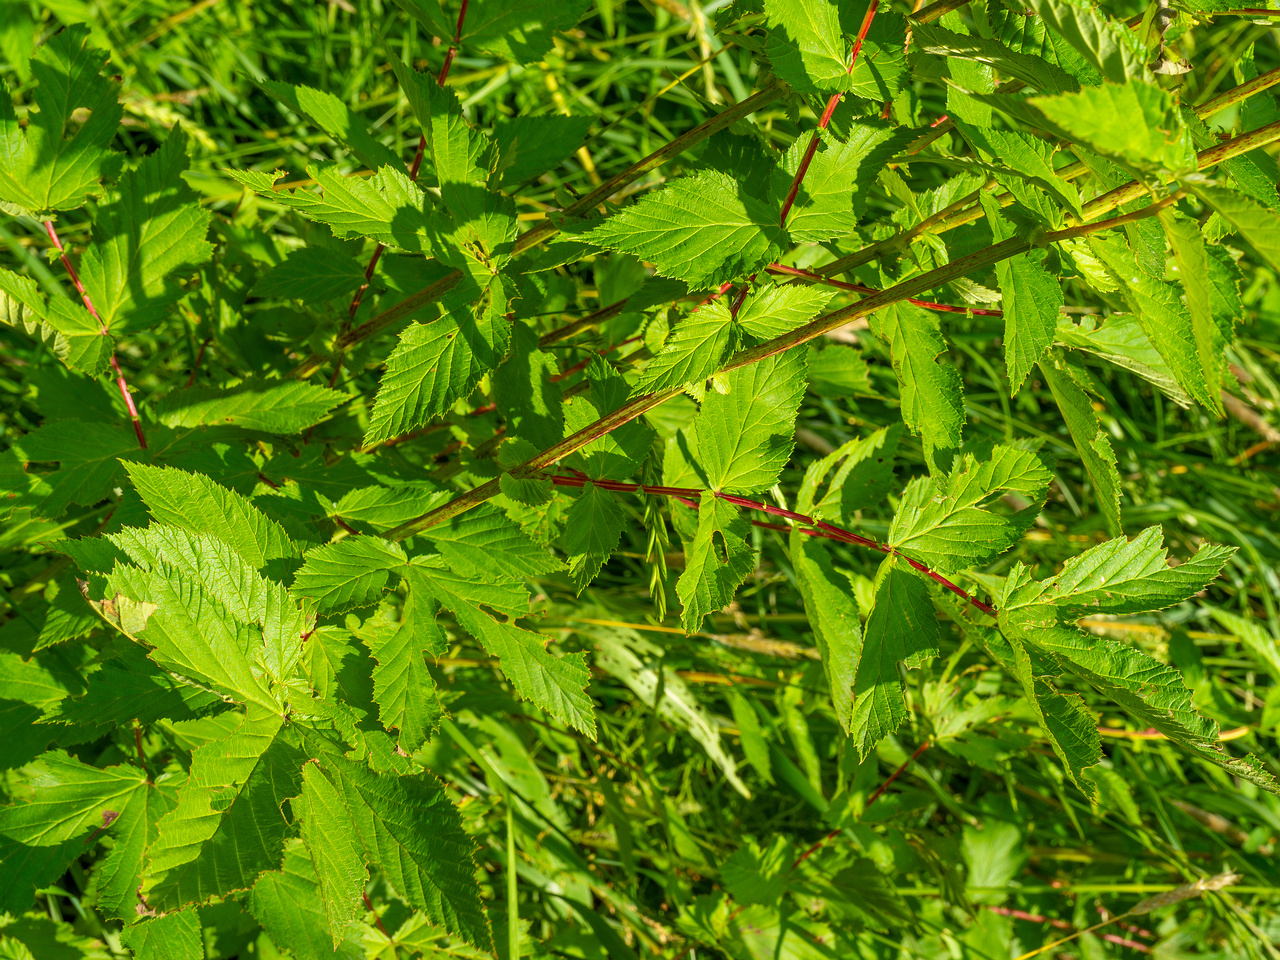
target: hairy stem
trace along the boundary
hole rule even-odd
[[[109,335],[108,328],[95,308],[76,271],[52,222],[47,220],[44,225],[50,240],[59,253],[61,261],[72,281],[90,315],[99,323],[100,332],[104,337]],[[116,354],[113,348],[110,357],[110,364],[116,375],[117,387],[123,399],[134,429],[140,448],[146,449],[147,445],[139,414]]]

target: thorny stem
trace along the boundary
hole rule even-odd
[[[841,101],[843,93],[836,93],[831,96],[808,145],[791,184],[780,211],[779,226],[785,228],[788,216],[821,140],[821,132],[827,129],[836,108]],[[870,0],[869,4],[852,49],[845,76],[851,75],[855,67],[860,50],[878,9],[879,0]]]
[[[89,313],[99,324],[101,336],[109,336],[108,328],[95,308],[76,271],[57,233],[52,220],[44,222],[46,231],[52,243],[59,253],[61,261]],[[118,360],[113,348],[110,358],[110,363],[116,374],[117,385],[127,408],[140,448],[148,449],[138,411]]]
[[[930,745],[930,741],[925,739],[915,750],[868,798],[863,809],[869,808],[908,767],[926,751]],[[825,836],[807,849],[792,865],[793,870],[815,853],[825,844],[836,837],[844,830],[842,826],[831,831]]]

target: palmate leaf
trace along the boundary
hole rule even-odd
[[[178,791],[185,781],[185,777],[176,771],[167,771],[130,795],[120,808],[108,832],[114,842],[111,851],[99,864],[96,877],[97,909],[108,915],[127,922],[137,917],[137,892],[145,874],[145,853],[157,839],[159,820],[176,807]]]
[[[985,563],[1009,548],[1035,519],[1052,475],[1036,453],[1002,444],[994,448],[990,459],[979,463],[971,454],[962,455],[946,478],[916,478],[905,489],[888,535],[888,544],[939,570],[955,570],[964,565]],[[1031,506],[1011,517],[995,514],[985,506],[1007,491],[1031,500]]]
[[[23,773],[31,796],[0,808],[0,833],[11,839],[34,846],[54,846],[102,825],[104,811],[118,812],[146,783],[146,774],[139,767],[122,765],[104,768],[91,767],[59,749],[44,755]]]
[[[242,496],[218,484],[205,475],[170,468],[128,462],[125,467],[130,479],[156,522],[176,526],[193,533],[213,535],[225,541],[256,569],[262,569],[270,560],[297,557],[298,551],[279,524],[265,515]]]
[[[1052,394],[1093,487],[1094,500],[1106,523],[1108,531],[1114,535],[1121,533],[1120,482],[1115,453],[1097,414],[1070,366],[1058,351],[1051,351],[1038,366]]]
[[[425,590],[454,615],[460,625],[500,661],[503,671],[511,681],[517,693],[560,720],[594,738],[595,722],[590,698],[584,692],[590,678],[581,652],[556,657],[545,648],[550,638],[518,627],[513,621],[528,614],[528,592],[520,581],[512,580],[477,583],[441,566],[415,562],[407,569],[412,589]],[[496,611],[508,619],[499,621],[488,610]]]
[[[632,254],[652,264],[660,275],[686,281],[692,287],[720,285],[752,270],[778,254],[784,240],[776,209],[761,199],[743,194],[733,179],[719,171],[709,170],[679,179],[605,221],[585,237],[590,242],[605,249]]]
[[[387,362],[387,370],[379,387],[364,444],[368,446],[399,436],[441,415],[457,401],[472,391],[483,375],[497,368],[505,355],[512,327],[505,317],[509,299],[501,278],[493,277],[475,304],[428,324],[413,323],[400,334],[400,340]]]
[[[166,314],[167,308],[185,292],[178,282],[211,257],[213,247],[205,239],[212,213],[202,208],[196,195],[181,177],[188,165],[185,136],[175,129],[160,148],[119,179],[117,200],[98,208],[93,224],[93,242],[83,256],[80,274],[86,291],[106,328],[117,331],[144,329]]]
[[[178,806],[158,822],[159,837],[148,851],[149,876],[142,890],[146,904],[163,911],[251,887],[260,874],[279,867],[289,826],[283,804],[301,793],[303,756],[296,733],[281,717],[252,708],[228,738],[215,741],[194,750],[188,782],[180,791]]]
[[[792,451],[795,418],[804,393],[807,357],[793,350],[726,373],[722,382],[727,392],[708,391],[695,421],[698,443],[698,458],[712,489],[735,493],[750,493],[773,486]]]
[[[499,121],[495,127],[494,138],[501,154],[500,171],[503,187],[512,187],[556,168],[580,146],[594,120],[588,116],[543,115],[539,116],[518,116]]]
[[[99,181],[119,167],[120,157],[107,149],[123,116],[118,83],[101,75],[107,55],[89,46],[90,28],[81,24],[73,24],[53,34],[37,52],[30,69],[37,84],[34,94],[35,107],[24,130],[16,117],[8,88],[0,82],[0,199],[35,212],[71,209],[84,205],[87,195],[100,193]],[[70,137],[64,136],[72,124],[72,115],[83,109],[89,117]]]
[[[766,0],[765,11],[769,27],[766,52],[775,72],[798,92],[829,94],[847,90],[849,85],[847,73],[849,48],[841,28],[838,7],[827,0]]]

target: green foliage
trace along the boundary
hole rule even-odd
[[[1121,954],[1123,936],[1159,956],[1263,957],[1274,934],[1280,548],[1275,539],[1279,210],[1274,56],[1252,11],[1211,3],[1112,10],[1069,0],[928,5],[742,0],[715,9],[671,3],[360,0],[315,6],[0,2],[0,717],[0,957],[186,960],[704,956],[748,960]]]

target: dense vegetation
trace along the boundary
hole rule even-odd
[[[1278,957],[1280,594],[1280,223],[1277,13],[1210,0],[892,2],[607,0],[332,0],[326,4],[151,0],[0,1],[0,770],[0,958],[670,958]]]

